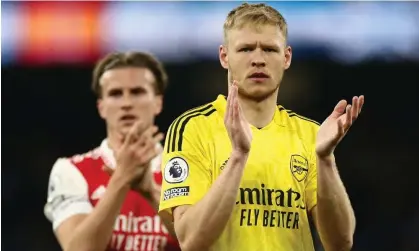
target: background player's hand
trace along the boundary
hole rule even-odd
[[[241,153],[248,154],[251,148],[252,134],[249,124],[245,118],[240,106],[238,98],[238,88],[236,82],[234,82],[230,89],[227,100],[227,106],[224,121],[230,140],[232,145],[233,151]]]
[[[131,189],[135,190],[136,191],[145,197],[153,201],[159,201],[160,197],[161,187],[161,185],[157,184],[154,178],[154,175],[151,169],[152,169],[150,165],[146,166],[144,166],[145,170],[143,175],[131,182]],[[106,173],[107,172],[111,177],[113,174],[114,172],[115,171],[107,166],[102,167]],[[163,150],[159,150],[160,152]]]
[[[158,128],[155,126],[145,127],[141,121],[137,121],[131,128],[124,139],[121,147],[116,152],[116,158],[117,166],[113,173],[109,168],[105,167],[106,172],[107,170],[112,175],[117,175],[128,183],[133,184],[134,187],[138,185],[143,180],[144,176],[150,168],[150,161],[157,156],[161,152],[156,148],[156,144],[163,139],[163,134],[158,132]]]
[[[353,97],[352,101],[352,105],[348,104],[346,100],[341,100],[335,107],[333,112],[331,114],[322,124],[317,134],[316,145],[316,152],[318,157],[327,157],[331,155],[339,142],[341,141],[348,131],[352,124],[357,118],[361,111],[362,107],[364,103],[364,96],[361,95],[360,97]]]
[[[142,182],[135,184],[133,184],[133,189],[140,193],[142,195],[146,198],[147,198],[153,202],[159,203],[160,199],[161,189],[161,185],[160,185],[156,182],[152,168],[148,168],[146,171],[142,180]]]
[[[154,174],[153,169],[150,164],[147,169],[145,171],[141,179],[141,181],[136,183],[132,184],[133,189],[137,191],[145,197],[146,197],[154,201],[157,199],[158,202],[160,198],[161,185],[160,187],[160,185],[156,183],[155,176],[154,177],[155,173]],[[159,147],[158,149],[157,147],[157,155],[162,153],[163,149],[163,148]]]

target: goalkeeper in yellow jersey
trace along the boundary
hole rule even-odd
[[[213,102],[191,110],[178,117],[171,125],[166,139],[162,165],[163,181],[160,208],[160,214],[164,217],[172,217],[178,239],[184,251],[200,250],[235,251],[314,251],[308,217],[312,216],[325,250],[351,250],[355,223],[354,213],[349,199],[338,173],[334,156],[334,150],[358,116],[364,102],[363,96],[353,98],[351,105],[342,99],[322,125],[276,105],[278,90],[285,70],[291,66],[292,50],[287,44],[287,24],[279,12],[265,4],[242,4],[229,13],[224,25],[224,44],[220,46],[219,56],[222,67],[228,70],[229,93],[227,97],[221,95]]]

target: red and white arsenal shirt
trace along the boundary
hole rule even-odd
[[[105,139],[99,147],[84,154],[74,156],[70,158],[59,158],[55,163],[52,169],[50,176],[47,202],[44,209],[45,216],[52,222],[54,232],[61,223],[70,217],[79,214],[87,214],[91,212],[106,190],[110,177],[102,168],[104,163],[111,167],[115,166],[115,159],[112,151],[109,147]],[[150,251],[158,250],[162,247],[167,251],[175,251],[180,250],[176,240],[170,236],[157,213],[147,200],[138,193],[131,189],[128,193],[118,216],[115,222],[113,234],[108,246],[108,250],[117,251],[127,250]],[[161,159],[161,155],[152,160],[151,167],[153,171],[155,180],[160,185],[162,177],[160,169]]]

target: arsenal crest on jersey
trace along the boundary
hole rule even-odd
[[[290,165],[290,169],[292,174],[296,180],[300,182],[302,181],[306,178],[308,171],[308,162],[306,158],[300,155],[296,154],[292,155],[291,154]]]

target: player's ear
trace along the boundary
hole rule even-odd
[[[104,105],[104,101],[100,98],[98,99],[97,100],[97,106],[98,112],[101,118],[104,119],[106,118],[106,114]]]
[[[227,49],[225,45],[220,45],[219,50],[219,59],[221,64],[224,69],[228,69],[228,62]]]
[[[290,46],[286,46],[285,51],[285,60],[284,67],[286,71],[289,67],[290,67],[292,59],[292,48]]]
[[[155,98],[154,114],[157,115],[161,113],[163,106],[163,95],[156,95]]]

